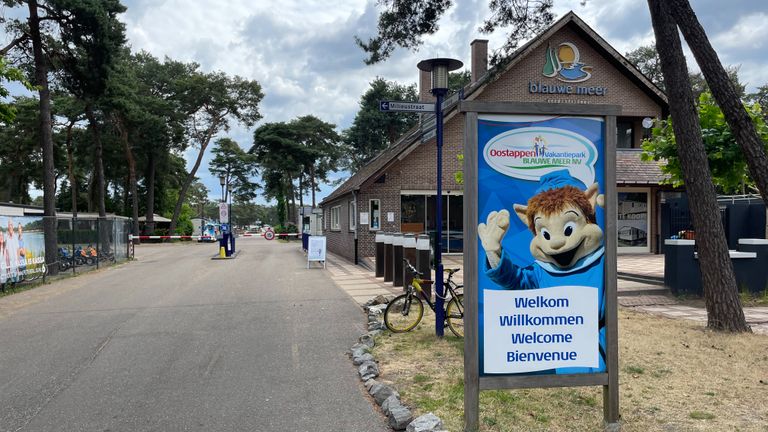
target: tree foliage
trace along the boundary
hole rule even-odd
[[[213,175],[219,177],[224,177],[226,187],[224,200],[228,201],[227,197],[231,194],[234,200],[242,202],[247,202],[255,198],[258,185],[252,181],[252,177],[257,174],[254,157],[242,149],[238,143],[229,138],[220,138],[215,143],[212,153],[214,157],[209,164],[209,172]]]
[[[706,92],[699,96],[698,112],[702,135],[708,159],[708,166],[719,192],[725,194],[736,194],[751,193],[755,191],[754,182],[750,177],[745,157],[734,137],[721,110],[716,103],[710,93]],[[643,142],[643,160],[663,161],[662,170],[669,175],[669,183],[679,187],[684,185],[683,177],[678,154],[678,148],[672,126],[672,119],[658,121],[652,132],[652,138]],[[768,145],[768,128],[762,116],[762,109],[757,103],[748,107],[752,119],[764,142]]]
[[[423,43],[423,38],[436,32],[439,28],[439,19],[454,5],[451,0],[382,0],[378,3],[384,7],[379,16],[376,36],[364,41],[356,35],[355,40],[358,45],[368,56],[364,63],[371,65],[385,60],[391,56],[395,49],[399,47],[416,51]],[[516,49],[521,41],[536,34],[553,22],[554,16],[551,11],[554,0],[489,0],[490,15],[478,30],[484,33],[491,33],[501,28],[510,30],[507,39],[499,51],[492,54],[491,59],[492,64],[501,63],[505,57]]]
[[[6,98],[10,95],[9,90],[3,86],[4,82],[16,82],[21,84],[31,90],[33,89],[32,85],[26,80],[22,71],[16,68],[10,67],[4,59],[0,56],[0,125],[6,124],[12,121],[15,117],[16,112],[12,104],[5,102]]]
[[[393,100],[414,102],[419,100],[415,84],[407,86],[378,77],[369,84],[369,89],[360,97],[359,109],[350,128],[344,131],[343,141],[350,150],[348,164],[351,171],[355,172],[382,151],[392,144],[403,134],[418,123],[418,115],[414,113],[388,113],[379,111],[379,100]]]

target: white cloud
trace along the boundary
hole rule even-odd
[[[503,30],[487,36],[477,30],[488,15],[488,0],[464,0],[455,2],[453,9],[441,20],[439,32],[427,37],[417,53],[399,50],[385,63],[373,66],[363,65],[364,53],[354,44],[353,36],[368,37],[375,33],[377,16],[375,0],[341,0],[330,3],[324,0],[283,0],[279,2],[239,0],[125,0],[130,9],[124,16],[130,42],[134,49],[144,49],[159,57],[168,56],[179,60],[199,62],[204,70],[220,70],[259,81],[266,95],[261,108],[264,122],[288,121],[300,115],[313,114],[342,128],[349,126],[358,108],[359,98],[376,76],[410,85],[418,80],[416,65],[422,59],[441,56],[457,58],[468,64],[469,44],[475,38],[490,39],[490,49],[498,48],[506,38]],[[762,56],[768,36],[768,18],[760,1],[732,0],[725,9],[720,2],[692,1],[694,8],[724,63],[741,65],[741,75],[751,89],[768,81],[768,61]],[[572,9],[622,54],[654,41],[646,2],[634,0],[591,0],[582,5],[581,0],[557,0],[554,11],[558,17]],[[251,131],[235,125],[230,133],[246,148],[250,147]],[[689,68],[698,70],[693,58],[688,54]],[[208,166],[203,166],[198,176],[205,178]],[[331,188],[325,187],[321,196],[331,192]]]

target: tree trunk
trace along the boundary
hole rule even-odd
[[[298,179],[299,199],[299,208],[303,208],[303,197],[304,193],[303,182],[303,174],[300,174]]]
[[[43,164],[43,191],[44,213],[43,227],[44,235],[46,265],[50,274],[54,275],[58,274],[58,252],[55,187],[54,158],[54,148],[53,144],[50,93],[48,83],[48,71],[47,62],[44,56],[43,51],[37,0],[28,0],[29,15],[29,31],[32,41],[35,70],[35,84],[39,87],[40,123],[40,130]]]
[[[310,180],[311,184],[310,184],[312,195],[312,208],[314,209],[316,206],[316,185],[315,170],[314,163],[310,168]]]
[[[115,123],[120,133],[120,137],[123,143],[124,148],[129,170],[129,182],[131,201],[131,214],[133,222],[133,228],[132,232],[134,236],[139,236],[138,224],[139,212],[137,187],[136,164],[130,145],[128,133],[127,129],[123,121],[119,116],[115,116]]]
[[[145,235],[152,235],[154,232],[155,224],[153,215],[154,215],[155,188],[156,174],[156,158],[153,150],[151,150],[148,157],[147,172],[147,193],[145,231]]]
[[[292,176],[289,179],[289,188],[290,196],[288,214],[288,222],[295,222],[296,219],[295,214],[296,191],[294,185]]]
[[[194,180],[197,171],[201,163],[203,156],[212,136],[213,131],[217,129],[218,125],[218,122],[214,122],[208,129],[204,137],[200,142],[200,149],[194,165],[192,169],[186,178],[179,193],[179,195],[170,224],[170,231],[169,235],[173,235],[175,231],[183,204],[189,187]]]
[[[768,156],[765,149],[765,145],[758,136],[755,126],[745,108],[733,83],[722,65],[705,32],[687,0],[671,0],[668,8],[684,36],[701,70],[714,97],[722,111],[730,129],[745,155],[751,176],[755,181],[764,202],[768,204]]]
[[[66,146],[67,152],[68,174],[71,190],[71,210],[73,217],[77,218],[77,203],[78,193],[77,182],[74,170],[74,162],[72,138],[72,130],[76,122],[72,121],[67,125],[66,134]]]
[[[749,331],[738,296],[735,276],[726,241],[711,175],[708,169],[707,157],[703,143],[686,64],[677,28],[663,0],[648,0],[661,66],[668,95],[673,127],[686,190],[692,210],[705,302],[708,315],[708,328],[732,331]]]
[[[103,163],[103,147],[100,132],[100,128],[95,116],[92,103],[88,101],[85,106],[86,115],[93,138],[94,142],[94,162],[96,186],[96,200],[98,211],[98,215],[102,218],[106,216],[105,203],[105,196],[106,190]]]

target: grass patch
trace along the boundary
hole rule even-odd
[[[747,307],[768,306],[768,289],[760,293],[753,294],[745,290],[740,291],[740,296],[743,307]]]
[[[643,374],[645,371],[645,369],[641,367],[633,365],[626,365],[623,370],[627,373],[630,374]]]
[[[690,412],[689,417],[696,420],[710,420],[715,418],[716,416],[713,414],[708,412],[700,411],[694,411]]]
[[[709,331],[690,322],[667,319],[622,309],[619,316],[620,404],[624,432],[656,432],[706,430],[768,431],[768,406],[753,403],[764,400],[767,380],[765,374],[768,369],[768,337],[749,334],[734,335]],[[373,351],[380,364],[381,380],[393,384],[403,396],[403,402],[413,408],[416,416],[432,411],[443,420],[447,431],[463,430],[463,341],[448,333],[441,341],[434,337],[434,314],[426,310],[422,323],[412,332],[404,334],[383,333]],[[539,431],[583,431],[602,430],[602,388],[597,387],[482,391],[480,395],[480,432]]]
[[[413,382],[418,384],[419,383],[424,383],[430,381],[431,379],[429,376],[421,374],[416,374],[413,379]]]

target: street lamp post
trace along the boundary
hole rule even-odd
[[[436,122],[437,166],[436,215],[436,230],[434,255],[435,259],[435,291],[436,295],[435,308],[436,314],[435,329],[437,337],[443,337],[444,331],[445,312],[444,308],[443,265],[441,259],[441,244],[443,216],[442,199],[442,157],[443,135],[443,123],[442,102],[448,91],[448,75],[450,71],[458,69],[464,65],[461,61],[448,58],[434,58],[419,62],[417,66],[420,70],[431,72],[432,78],[432,93],[436,98],[435,110]]]

